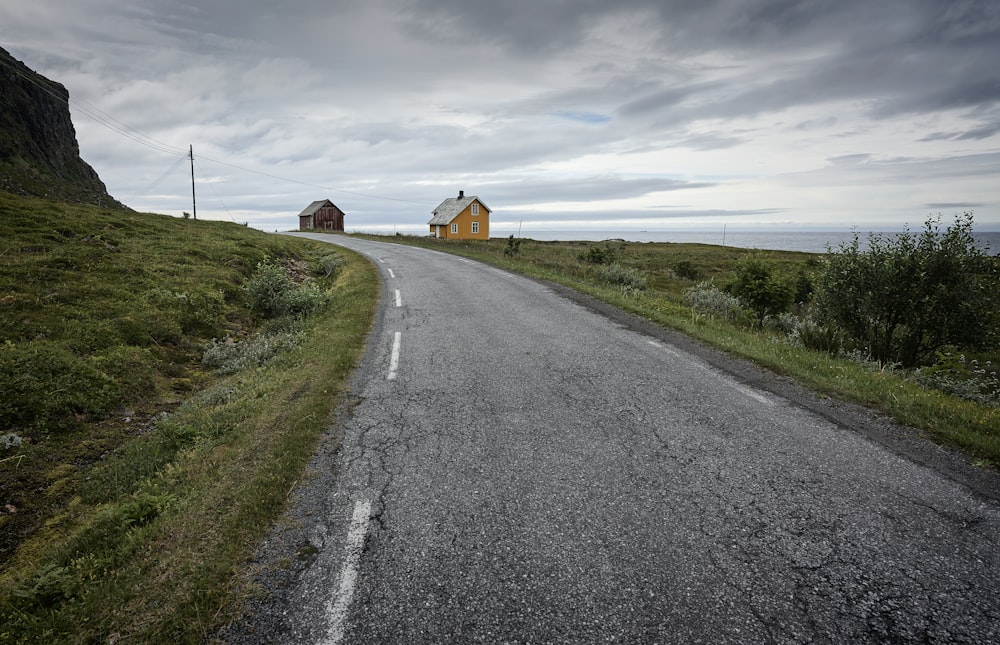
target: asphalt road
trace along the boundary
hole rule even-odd
[[[861,426],[837,422],[839,406],[790,394],[789,385],[746,366],[724,370],[691,345],[596,312],[546,285],[457,257],[415,248],[337,237],[331,241],[366,253],[376,262],[384,280],[384,297],[364,362],[354,378],[354,398],[297,497],[296,509],[261,554],[261,580],[270,592],[225,637],[232,642],[343,643],[517,643],[1000,642],[1000,506],[984,488],[958,483],[961,473],[918,463],[904,449],[870,438]]]

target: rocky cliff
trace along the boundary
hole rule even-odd
[[[107,194],[106,187],[92,167],[82,160],[68,106],[69,94],[66,87],[37,74],[0,47],[0,190],[17,194],[36,196],[73,203],[87,203],[119,208],[124,207]]]

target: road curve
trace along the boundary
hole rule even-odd
[[[262,563],[283,562],[261,575],[273,588],[225,638],[231,642],[344,643],[493,643],[1000,642],[1000,504],[800,405],[718,369],[675,343],[644,335],[566,299],[545,285],[463,258],[411,247],[322,235],[318,238],[366,253],[380,268],[385,293],[363,365],[355,376],[353,408],[344,414],[341,448],[318,456],[311,482],[303,486],[296,519],[280,529]],[[283,559],[292,543],[298,556]]]

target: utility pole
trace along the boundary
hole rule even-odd
[[[193,144],[189,144],[189,155],[191,166],[192,195],[192,203],[193,219],[197,219],[196,205],[195,192],[195,180],[194,176],[193,155]]]

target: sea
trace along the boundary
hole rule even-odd
[[[574,230],[534,230],[524,229],[519,232],[494,231],[496,237],[506,237],[512,233],[517,237],[546,241],[593,241],[618,240],[640,242],[700,243],[750,249],[796,251],[812,253],[826,253],[852,241],[854,233],[850,231],[783,231],[769,230],[765,231],[685,230],[667,231],[621,230],[584,231]],[[991,255],[1000,255],[1000,231],[992,232],[976,232],[973,236],[977,245]],[[861,248],[865,249],[871,232],[858,232]],[[888,237],[897,233],[875,233]]]

